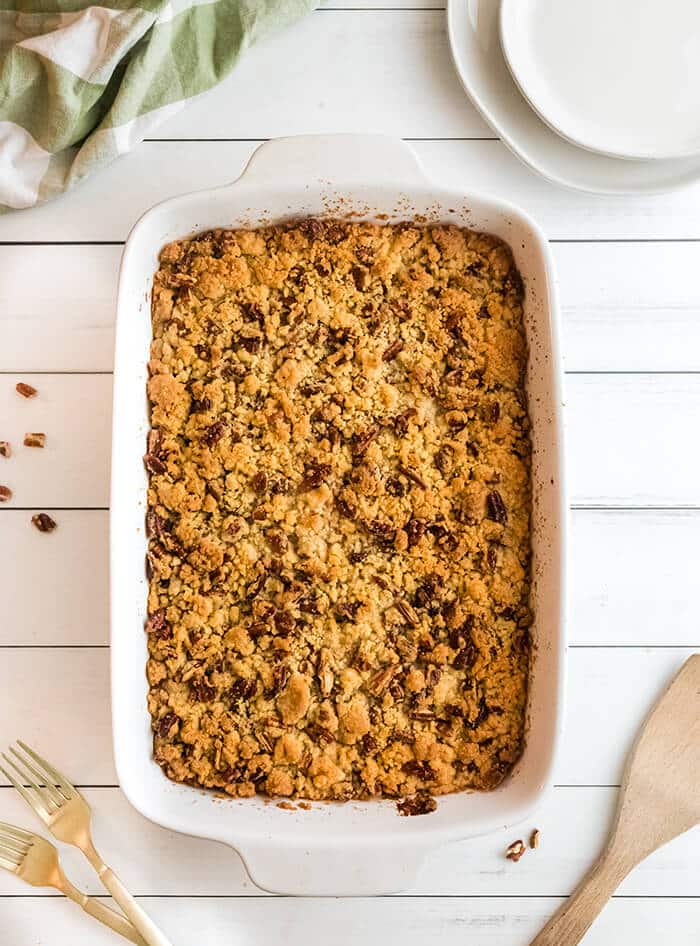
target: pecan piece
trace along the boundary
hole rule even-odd
[[[335,736],[327,729],[316,723],[312,723],[306,727],[306,732],[310,739],[321,747],[332,744],[335,740]]]
[[[0,441],[0,456],[5,458],[9,458],[12,452],[10,443],[7,441]]]
[[[522,840],[518,839],[509,845],[506,852],[506,858],[514,862],[518,862],[525,852],[526,848]]]
[[[156,639],[161,640],[171,639],[173,636],[172,628],[166,618],[166,608],[161,608],[149,615],[145,625],[145,631],[149,634],[153,634]]]
[[[266,693],[265,696],[269,698],[273,697],[280,693],[287,683],[291,674],[289,667],[283,664],[274,668],[273,673],[272,685]]]
[[[397,802],[397,810],[401,816],[418,816],[428,814],[433,812],[437,809],[437,804],[434,798],[427,791],[423,790],[412,796],[407,797],[401,801]]]
[[[487,494],[486,504],[487,516],[491,520],[504,525],[507,521],[507,510],[501,494],[498,491],[494,490]]]
[[[382,360],[385,362],[389,362],[396,358],[396,356],[404,349],[404,344],[401,339],[397,339],[385,350],[382,356]]]
[[[393,545],[396,537],[396,529],[389,524],[378,520],[374,520],[366,524],[367,530],[378,539],[381,544],[387,547]]]
[[[401,668],[399,664],[394,664],[381,669],[368,678],[367,685],[368,688],[374,695],[379,696],[385,691]]]
[[[52,532],[57,527],[57,523],[47,514],[42,512],[33,516],[32,517],[31,521],[40,532]]]
[[[426,489],[426,484],[425,482],[416,471],[401,464],[399,464],[398,468],[400,472],[417,485],[422,488]]]
[[[424,781],[432,781],[435,777],[435,773],[428,761],[408,760],[402,767],[402,771],[409,775],[413,775]]]
[[[161,739],[165,739],[169,737],[174,726],[179,722],[179,719],[174,712],[168,712],[157,722],[157,734]]]
[[[12,490],[8,487],[4,485],[0,485],[0,502],[7,501],[11,499],[13,494]]]
[[[331,465],[320,463],[314,461],[305,466],[304,476],[299,485],[299,490],[303,492],[318,488],[322,483],[326,481],[331,474],[332,470]]]
[[[364,454],[372,441],[375,439],[380,429],[378,425],[373,425],[361,433],[354,434],[352,440],[352,451],[356,456],[360,456]]]
[[[287,551],[289,544],[287,536],[281,529],[271,529],[267,531],[266,536],[268,543],[274,552],[279,555],[283,555]]]
[[[202,443],[209,448],[211,448],[219,442],[223,436],[226,428],[226,423],[222,420],[218,420],[206,428],[201,438]]]
[[[161,450],[163,445],[163,434],[161,429],[152,429],[148,431],[147,440],[147,453],[157,457],[162,458]]]
[[[255,473],[251,480],[251,488],[258,494],[262,494],[267,490],[268,479],[266,473],[261,471],[262,472]]]
[[[153,474],[165,474],[167,471],[167,466],[160,458],[148,452],[143,458],[144,465],[148,471]]]
[[[534,829],[531,833],[529,841],[529,845],[532,850],[537,849],[539,845],[539,841],[540,833],[539,829]]]
[[[248,700],[255,696],[257,689],[257,679],[240,677],[235,679],[232,685],[227,692],[226,696],[229,701],[234,702],[241,700]]]
[[[16,392],[25,398],[31,398],[37,396],[37,389],[30,385],[24,382],[20,382],[16,384],[15,390],[18,391]]]
[[[198,414],[205,413],[210,410],[212,406],[210,398],[206,397],[201,399],[193,398],[191,402],[190,409],[190,414]]]
[[[402,599],[395,602],[395,605],[397,609],[401,614],[409,625],[416,627],[420,624],[420,619],[414,608],[405,600]]]
[[[198,680],[192,681],[190,685],[194,695],[199,702],[209,702],[213,700],[216,694],[216,689],[207,682],[203,677]]]
[[[42,432],[30,432],[25,434],[24,439],[24,445],[28,447],[42,448],[45,446],[46,434]]]
[[[408,430],[409,420],[418,414],[415,408],[410,408],[405,411],[396,415],[393,419],[393,426],[395,431],[398,436],[405,436]]]
[[[424,535],[426,528],[424,523],[412,517],[404,527],[407,535],[409,548],[416,545]]]
[[[296,627],[296,620],[292,614],[286,611],[278,611],[274,617],[274,624],[279,636],[287,637]]]

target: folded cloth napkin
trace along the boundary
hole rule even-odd
[[[0,211],[28,208],[55,196],[130,149],[159,124],[185,106],[187,100],[214,86],[230,71],[244,48],[272,29],[288,24],[313,9],[316,0],[106,0],[98,5],[88,5],[82,0],[0,0]]]

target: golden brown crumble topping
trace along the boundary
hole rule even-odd
[[[507,246],[490,235],[447,226],[387,225],[308,219],[285,226],[208,233],[164,247],[153,290],[153,336],[148,387],[152,424],[145,463],[150,474],[148,668],[155,758],[170,778],[243,796],[261,793],[317,799],[417,796],[404,813],[431,811],[430,795],[470,788],[491,789],[503,779],[522,750],[529,653],[529,570],[530,446],[523,384],[526,350],[522,321],[522,284]]]

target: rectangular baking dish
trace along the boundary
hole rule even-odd
[[[258,148],[241,177],[232,184],[171,199],[148,211],[134,227],[124,250],[119,284],[114,389],[111,514],[112,705],[115,760],[121,787],[133,805],[146,817],[171,830],[228,843],[239,852],[254,883],[268,891],[303,895],[367,895],[393,892],[409,885],[425,852],[443,842],[475,836],[526,819],[550,783],[562,712],[565,645],[564,544],[567,510],[563,471],[562,405],[556,288],[550,249],[541,231],[522,211],[495,198],[444,188],[428,179],[408,145],[392,138],[350,135],[277,139]],[[525,284],[525,320],[529,349],[527,380],[533,440],[533,506],[532,510],[534,645],[529,697],[527,742],[523,756],[503,785],[491,793],[461,793],[439,797],[437,811],[425,817],[400,818],[392,801],[314,804],[311,810],[284,811],[260,797],[223,801],[212,794],[168,781],[152,758],[152,736],[147,705],[145,618],[147,594],[144,521],[147,481],[142,461],[149,424],[146,385],[151,332],[150,305],[152,280],[162,245],[204,230],[263,225],[305,215],[335,216],[383,222],[410,219],[467,226],[495,234],[510,244]]]

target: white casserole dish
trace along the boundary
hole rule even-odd
[[[271,892],[305,895],[366,895],[392,892],[409,886],[425,853],[438,844],[481,834],[522,821],[533,811],[550,781],[562,714],[565,645],[564,630],[564,543],[567,509],[563,475],[562,406],[556,287],[549,247],[539,228],[521,211],[495,198],[445,189],[427,179],[410,148],[401,141],[377,136],[331,136],[278,139],[258,147],[242,176],[232,184],[171,199],[148,211],[134,227],[124,250],[119,284],[114,389],[111,519],[112,704],[115,758],[120,784],[128,799],[144,816],[169,829],[230,844],[239,852],[254,883]],[[527,376],[533,441],[533,595],[535,656],[532,664],[526,749],[515,769],[498,789],[490,793],[462,793],[439,797],[437,812],[423,817],[399,817],[393,801],[313,804],[311,811],[283,811],[261,797],[223,801],[212,794],[169,781],[152,758],[152,736],[147,704],[145,617],[147,592],[144,564],[146,541],[144,525],[147,480],[142,460],[149,425],[146,386],[151,331],[150,306],[152,280],[163,244],[212,228],[254,226],[305,215],[344,216],[352,212],[359,218],[382,221],[415,218],[467,226],[499,235],[510,244],[526,286],[525,322],[530,352]]]

